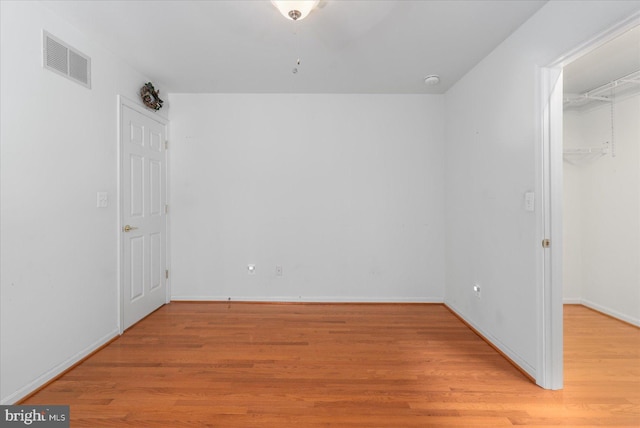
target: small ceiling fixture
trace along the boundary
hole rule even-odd
[[[279,10],[282,15],[291,20],[296,21],[304,19],[318,4],[320,0],[271,0],[272,4]]]
[[[424,83],[429,86],[434,86],[440,83],[440,77],[437,75],[429,75],[424,78]]]

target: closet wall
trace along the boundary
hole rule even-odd
[[[565,112],[564,129],[564,293],[565,303],[580,303],[621,319],[640,326],[640,94],[617,98],[614,102]]]

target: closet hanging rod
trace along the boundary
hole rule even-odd
[[[598,101],[610,103],[613,99],[613,95],[612,90],[617,89],[622,89],[626,94],[630,93],[629,89],[639,85],[640,88],[640,70],[636,70],[636,71],[590,90],[579,94],[567,94],[564,98],[564,105],[573,105],[582,106],[587,104],[591,101]]]
[[[575,155],[586,154],[607,154],[607,151],[608,152],[606,147],[598,148],[594,147],[592,148],[568,148],[563,150],[563,154],[568,155],[566,154],[570,155],[577,154]]]

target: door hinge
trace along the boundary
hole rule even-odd
[[[165,214],[168,214],[169,210],[169,205],[167,204],[165,204]]]
[[[551,243],[550,239],[546,238],[542,240],[542,247],[545,248],[550,248]]]
[[[165,150],[169,149],[168,148],[168,140],[165,140]]]
[[[165,278],[168,279],[169,277],[169,270],[167,270],[169,269],[165,270]]]

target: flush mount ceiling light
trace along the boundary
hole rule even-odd
[[[437,75],[429,75],[424,78],[424,83],[429,86],[434,86],[439,84],[440,82],[440,77]]]
[[[282,15],[291,20],[296,21],[304,19],[318,4],[320,0],[271,0],[272,4],[279,10]]]

